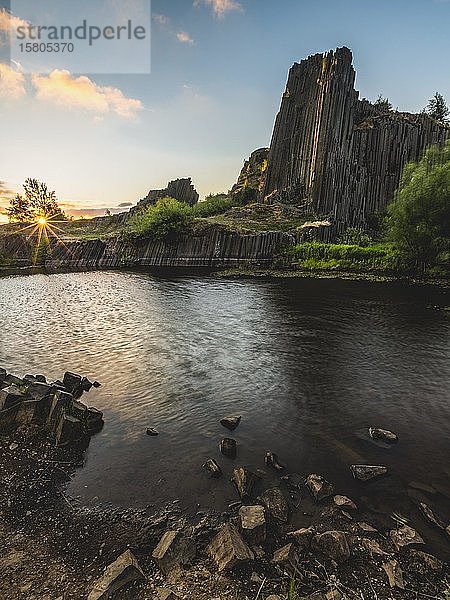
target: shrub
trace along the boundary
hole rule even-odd
[[[215,195],[210,195],[206,197],[205,201],[195,204],[191,209],[191,214],[195,217],[202,217],[204,218],[224,213],[225,212],[237,204],[231,197],[226,194],[217,194]]]
[[[419,162],[406,164],[399,188],[392,203],[388,206],[387,229],[388,238],[393,242],[407,262],[424,270],[428,267],[439,264],[450,249],[450,140],[442,147],[430,147]]]
[[[129,226],[129,232],[135,235],[142,236],[150,234],[158,238],[163,238],[173,235],[182,231],[188,226],[191,216],[191,210],[189,206],[170,197],[166,197],[157,201],[155,205],[148,206],[143,211],[138,213],[130,219]]]
[[[364,247],[369,245],[372,240],[370,236],[364,230],[357,228],[348,228],[344,233],[340,241],[342,244],[351,245],[356,245]]]

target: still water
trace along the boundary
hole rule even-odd
[[[242,414],[242,423],[232,435],[239,441],[237,463],[256,469],[265,467],[263,459],[267,450],[275,451],[294,473],[320,472],[336,484],[338,491],[352,496],[365,507],[381,513],[396,510],[418,517],[413,505],[424,486],[429,488],[428,500],[449,518],[450,478],[449,394],[450,372],[450,315],[447,294],[440,288],[408,284],[316,279],[267,281],[214,279],[209,277],[157,278],[145,273],[123,272],[78,273],[5,277],[0,280],[0,365],[17,374],[42,373],[55,379],[68,369],[102,381],[102,387],[85,395],[83,400],[105,412],[105,429],[92,439],[84,468],[77,471],[68,493],[85,503],[108,502],[124,506],[146,507],[177,500],[189,510],[212,507],[221,509],[237,498],[228,478],[234,462],[219,456],[218,443],[226,433],[218,421],[228,414]],[[349,463],[387,464],[391,472],[387,478],[364,485],[352,479]],[[367,438],[367,427],[372,425],[391,429],[399,434],[400,443],[391,449],[377,446]],[[200,466],[210,456],[221,462],[226,475],[219,481],[211,480]],[[146,427],[156,427],[161,434],[154,438],[146,435]],[[267,473],[266,486],[275,476]]]

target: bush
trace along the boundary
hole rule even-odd
[[[393,242],[407,262],[424,270],[428,267],[439,264],[450,251],[450,140],[442,147],[430,147],[420,162],[407,164],[404,170],[399,188],[393,201],[388,207],[388,216],[386,221],[388,238]]]
[[[195,217],[202,217],[204,218],[224,213],[225,212],[237,204],[231,197],[226,194],[217,194],[215,195],[210,195],[206,197],[205,201],[195,204],[191,209],[191,214]]]
[[[362,246],[364,247],[370,245],[372,240],[370,236],[364,230],[357,228],[348,228],[344,233],[340,240],[341,244]]]
[[[184,230],[188,226],[191,216],[191,210],[189,206],[170,197],[166,197],[157,201],[155,205],[149,206],[131,218],[129,224],[129,232],[135,235],[142,236],[151,234],[155,237],[160,238],[171,236]]]

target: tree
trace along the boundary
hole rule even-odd
[[[428,149],[422,159],[417,163],[410,163],[405,166],[400,185],[393,201],[388,207],[387,225],[389,238],[408,262],[425,270],[426,267],[448,260],[450,249],[450,139],[443,147],[433,146]]]
[[[27,178],[23,186],[24,190],[24,194],[18,194],[10,200],[10,206],[6,209],[6,213],[10,221],[27,222],[37,221],[38,218],[49,219],[56,219],[65,220],[66,218],[62,210],[59,205],[54,191],[50,191],[45,183],[39,182],[37,179]]]
[[[388,112],[392,111],[392,105],[389,100],[388,98],[385,98],[380,94],[377,99],[374,103],[374,106],[381,110],[383,112]]]
[[[440,93],[436,92],[434,96],[430,99],[427,106],[424,110],[424,112],[434,119],[441,122],[446,123],[448,122],[448,118],[447,118],[450,113],[450,109],[448,107],[444,98]]]

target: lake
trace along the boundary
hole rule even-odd
[[[416,503],[426,492],[429,503],[448,513],[450,490],[449,384],[450,380],[450,316],[447,293],[438,287],[415,285],[404,282],[375,282],[328,279],[239,280],[204,276],[158,277],[138,272],[88,272],[4,277],[0,280],[0,365],[15,374],[42,373],[57,379],[68,369],[101,381],[102,387],[84,395],[83,400],[105,412],[105,429],[91,440],[84,468],[78,470],[67,492],[84,504],[111,502],[119,506],[156,507],[176,499],[188,512],[213,507],[221,510],[237,498],[229,477],[234,464],[267,471],[263,485],[272,485],[278,477],[263,464],[266,450],[275,451],[291,472],[322,474],[335,484],[338,492],[352,496],[363,508],[385,516],[396,510],[418,522]],[[223,436],[230,435],[218,422],[227,414],[242,414],[242,423],[232,435],[239,443],[236,461],[221,457],[217,444]],[[350,463],[387,464],[390,476],[365,485],[352,479]],[[373,443],[367,434],[369,425],[396,431],[400,442],[389,449]],[[226,475],[220,480],[211,480],[201,466],[210,457],[218,459]],[[427,529],[422,520],[420,529],[436,540],[440,534]],[[157,427],[159,437],[146,436],[146,427]]]

